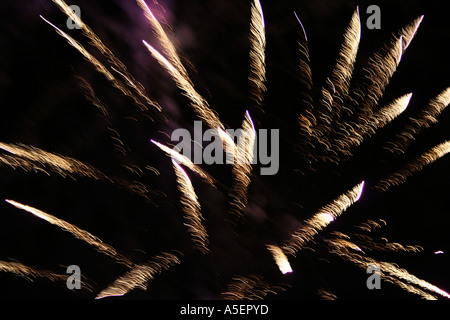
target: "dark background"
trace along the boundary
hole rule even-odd
[[[234,275],[263,274],[270,284],[284,283],[290,287],[283,294],[269,297],[278,299],[317,298],[317,288],[328,288],[341,299],[414,299],[418,298],[384,282],[382,290],[370,291],[365,287],[366,273],[324,250],[318,237],[316,251],[308,251],[291,260],[295,273],[282,277],[265,248],[265,243],[283,241],[301,220],[312,216],[313,212],[363,179],[367,182],[363,197],[326,231],[351,231],[354,224],[370,219],[384,219],[389,223],[375,235],[404,244],[417,244],[424,248],[422,253],[373,254],[378,259],[397,263],[419,277],[445,289],[450,289],[448,182],[450,159],[445,157],[416,174],[403,185],[381,194],[373,189],[376,181],[428,149],[449,138],[450,113],[444,110],[436,124],[422,134],[403,157],[393,159],[383,151],[384,142],[400,130],[408,117],[413,116],[449,84],[448,44],[450,40],[447,5],[442,1],[262,1],[267,31],[267,88],[264,116],[252,109],[248,94],[250,1],[160,1],[160,5],[150,4],[158,16],[172,26],[177,48],[192,68],[188,68],[196,87],[230,129],[241,125],[245,110],[249,109],[260,128],[279,128],[281,133],[280,172],[274,177],[255,176],[251,187],[247,221],[235,229],[227,223],[227,187],[231,182],[229,170],[215,167],[207,169],[222,181],[218,190],[212,190],[190,173],[201,203],[211,239],[211,256],[204,256],[192,250],[191,241],[185,229],[176,182],[170,160],[148,140],[153,139],[169,144],[171,140],[160,131],[168,133],[178,127],[192,128],[195,116],[170,78],[144,48],[142,38],[158,47],[141,10],[134,1],[71,1],[80,6],[82,18],[162,106],[169,122],[152,122],[114,88],[38,15],[43,16],[78,40],[100,59],[100,54],[89,46],[79,30],[67,30],[65,17],[51,1],[18,1],[1,2],[0,129],[0,142],[22,143],[79,159],[113,176],[140,181],[153,191],[151,203],[112,184],[77,177],[73,179],[0,167],[0,198],[14,200],[38,208],[83,228],[138,262],[144,262],[162,251],[178,250],[183,252],[182,262],[151,282],[147,291],[135,290],[124,298],[135,299],[218,299]],[[331,72],[346,28],[357,5],[361,9],[362,35],[355,73],[359,76],[370,55],[390,39],[390,35],[421,15],[425,16],[418,33],[406,52],[380,104],[386,103],[408,92],[413,92],[411,103],[403,115],[356,151],[354,157],[338,167],[323,166],[317,174],[298,175],[302,156],[295,153],[298,140],[296,120],[301,107],[298,62],[298,42],[302,40],[302,33],[293,11],[300,17],[308,35],[314,81],[319,87]],[[83,276],[95,282],[94,292],[66,290],[64,283],[54,284],[44,279],[27,281],[10,273],[0,273],[1,296],[11,298],[91,298],[127,270],[67,233],[3,202],[0,206],[0,261],[15,260],[27,265],[64,274],[70,264],[80,265]],[[131,149],[125,157],[114,150],[108,123],[86,99],[74,73],[89,80],[99,97],[111,110],[110,126],[120,133],[122,141]],[[381,30],[368,30],[365,26],[367,5],[376,4],[381,7]],[[124,169],[123,164],[136,165],[143,169],[143,176],[138,178]],[[156,175],[145,166],[155,167],[162,174]],[[444,254],[433,254],[440,249]]]

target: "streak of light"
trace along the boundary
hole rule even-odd
[[[264,93],[266,89],[265,83],[266,79],[265,56],[266,39],[265,36],[265,27],[263,11],[259,0],[255,0],[252,4],[251,11],[250,42],[250,72],[249,79],[250,81],[252,98],[256,101],[258,107],[261,107],[263,100]]]
[[[327,289],[318,289],[316,293],[322,300],[336,300],[337,298],[337,297],[334,293]]]
[[[364,186],[364,181],[363,181],[322,208],[313,216],[305,221],[303,226],[302,226],[292,235],[290,240],[282,246],[283,251],[289,254],[293,255],[317,234],[343,213],[347,209],[353,204],[360,199]]]
[[[288,260],[288,259],[281,248],[277,246],[273,245],[266,245],[267,249],[270,251],[274,258],[275,262],[283,274],[290,273],[294,272],[293,271]]]
[[[105,76],[108,81],[112,84],[112,86],[121,91],[125,96],[129,97],[138,105],[143,109],[147,109],[132,93],[122,82],[115,78],[111,72],[96,58],[91,54],[77,41],[71,37],[66,33],[47,20],[42,16],[40,16],[43,20],[54,28],[58,34],[65,38],[68,42],[71,45],[81,53],[85,58],[89,62],[94,66],[96,70]]]
[[[448,87],[429,102],[428,106],[419,113],[416,117],[410,118],[410,121],[406,125],[404,129],[391,140],[385,148],[393,153],[393,154],[398,155],[405,152],[405,151],[422,131],[428,128],[433,124],[437,123],[437,118],[445,109],[450,103],[450,87]]]
[[[98,251],[114,259],[119,263],[123,264],[127,266],[131,266],[134,264],[129,259],[123,256],[117,252],[115,248],[105,243],[97,237],[84,230],[79,228],[76,226],[56,217],[44,212],[40,210],[27,205],[22,204],[12,200],[7,200],[5,201],[17,208],[31,213],[37,217],[57,226],[62,229],[72,234],[74,237],[87,243],[93,247]]]
[[[379,181],[375,187],[376,188],[383,192],[388,190],[389,188],[403,184],[407,179],[415,173],[420,171],[426,166],[436,161],[450,152],[450,141],[446,141],[432,148],[421,155],[413,161],[404,166],[403,168],[391,174],[385,178]]]
[[[109,180],[104,174],[87,164],[73,158],[63,156],[48,152],[38,148],[22,145],[7,144],[0,142],[0,148],[14,155],[42,164],[48,165],[58,173],[65,177],[65,173],[74,174],[98,180],[104,179]]]
[[[150,105],[154,107],[159,111],[162,110],[158,103],[148,97],[142,85],[137,81],[134,78],[128,71],[126,67],[111,51],[100,39],[89,26],[84,23],[80,17],[76,15],[74,11],[62,0],[52,0],[60,9],[64,14],[80,27],[84,35],[89,39],[91,44],[101,52],[115,68],[111,68],[123,77],[129,86],[142,98]],[[126,89],[122,88],[121,90],[133,99],[134,102],[143,110],[149,110],[146,106],[140,102],[136,96]]]
[[[157,146],[169,156],[178,163],[188,168],[199,175],[201,177],[209,184],[214,187],[214,179],[197,165],[192,162],[189,158],[162,144],[154,140],[150,141]]]
[[[295,11],[294,10],[294,14],[302,29],[304,37],[307,43],[308,39],[306,33],[306,31],[303,25],[303,24]]]
[[[189,78],[188,74],[181,61],[179,55],[178,55],[174,46],[167,35],[160,23],[156,18],[151,10],[143,0],[137,0],[138,5],[143,9],[146,18],[149,23],[152,27],[155,33],[163,48],[164,53],[166,54],[168,58],[171,63],[184,79],[192,84]]]
[[[242,216],[242,210],[247,206],[248,198],[247,192],[251,181],[252,164],[254,153],[254,146],[256,139],[256,131],[252,120],[247,110],[242,126],[244,137],[239,137],[239,141],[237,151],[237,158],[233,163],[233,167],[232,171],[233,177],[233,185],[230,192],[232,209],[232,213],[238,218]]]
[[[331,76],[331,79],[336,92],[334,93],[342,97],[346,96],[349,91],[350,82],[352,75],[361,36],[361,24],[359,14],[359,9],[357,8],[353,14],[349,25],[344,35],[344,40],[335,66]]]
[[[180,263],[179,258],[174,254],[164,252],[155,257],[149,262],[145,264],[137,265],[133,266],[131,270],[124,275],[118,278],[109,286],[103,290],[97,295],[96,299],[100,299],[115,296],[122,296],[136,288],[146,290],[149,281],[153,280],[155,276],[168,269],[172,266]]]
[[[169,73],[177,85],[183,92],[186,97],[191,101],[191,106],[197,114],[201,120],[205,121],[212,129],[220,128],[224,129],[224,126],[221,122],[216,114],[209,107],[207,102],[195,89],[191,81],[186,78],[175,66],[153,47],[144,40],[142,40],[143,43],[148,50],[161,66],[165,68]]]
[[[332,252],[344,259],[354,263],[358,266],[366,270],[370,266],[376,266],[380,272],[382,278],[407,291],[421,296],[423,299],[436,300],[436,297],[414,286],[418,286],[424,289],[450,299],[450,294],[436,286],[409,273],[408,271],[388,262],[378,261],[372,258],[354,252],[347,249],[353,249],[356,245],[352,242],[340,239],[330,239],[326,241],[330,247]]]
[[[184,223],[187,227],[194,243],[194,247],[204,253],[209,252],[208,246],[209,242],[208,234],[203,224],[204,219],[201,213],[201,207],[192,184],[188,176],[181,166],[174,160],[172,160],[176,175],[177,176],[178,188],[180,192],[180,197],[183,210],[185,214],[185,218],[186,222]]]
[[[66,283],[68,276],[67,274],[58,274],[54,272],[48,270],[44,270],[28,266],[18,262],[12,261],[0,261],[0,271],[12,273],[16,275],[29,281],[33,281],[37,278],[44,278],[48,279],[53,282],[59,282]],[[86,281],[81,281],[81,287],[86,290],[91,291],[91,285]]]

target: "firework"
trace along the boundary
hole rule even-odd
[[[277,246],[273,245],[267,245],[267,249],[271,252],[277,265],[282,273],[284,274],[288,273],[293,272],[293,271],[286,256],[281,248]]]
[[[388,262],[378,261],[372,258],[364,256],[359,253],[362,251],[357,245],[350,241],[342,239],[333,239],[327,241],[330,246],[333,250],[331,251],[337,254],[342,258],[351,261],[362,268],[367,270],[371,266],[375,266],[381,271],[383,278],[387,273],[386,280],[406,290],[419,295],[425,299],[436,300],[436,297],[417,288],[414,285],[418,286],[429,291],[440,295],[447,298],[450,298],[449,294],[443,290],[411,274],[407,271],[398,267],[393,264]]]
[[[13,273],[29,281],[33,281],[37,278],[44,278],[48,279],[53,282],[60,282],[65,283],[67,280],[67,275],[54,273],[53,271],[39,269],[24,265],[18,262],[8,261],[0,261],[0,271]],[[82,285],[83,288],[89,290],[92,288],[87,282],[83,282]]]
[[[256,136],[255,128],[252,119],[247,111],[242,126],[244,137],[238,137],[243,141],[237,149],[237,153],[233,162],[233,171],[234,183],[230,194],[233,213],[238,217],[242,215],[242,210],[247,206],[247,192],[251,179],[250,175],[252,170],[252,162],[254,154],[254,148]]]
[[[347,209],[361,197],[364,185],[364,181],[350,190],[319,210],[313,217],[305,221],[305,225],[299,228],[292,236],[290,241],[283,246],[283,250],[293,255],[299,250],[319,232],[337,218]]]
[[[248,1],[248,68],[245,72],[250,106],[260,112],[246,112],[240,127],[244,134],[236,144],[211,101],[218,101],[204,92],[191,71],[172,40],[174,29],[143,0],[134,3],[152,34],[138,34],[137,46],[146,56],[146,65],[153,60],[166,71],[196,117],[212,129],[222,141],[229,167],[224,169],[197,163],[174,148],[150,138],[158,134],[170,135],[170,130],[186,120],[174,117],[167,99],[155,99],[147,94],[146,89],[132,74],[129,69],[82,19],[63,0],[53,0],[59,9],[81,29],[80,34],[90,45],[40,16],[50,26],[93,66],[95,71],[139,109],[139,115],[127,117],[141,126],[140,115],[152,119],[152,128],[143,128],[137,140],[150,147],[149,140],[172,159],[158,164],[138,145],[133,145],[120,126],[118,109],[113,106],[114,100],[97,95],[92,77],[75,75],[87,101],[95,107],[105,122],[104,129],[120,159],[113,159],[126,174],[91,165],[71,157],[18,143],[0,143],[0,164],[11,168],[69,177],[76,186],[78,177],[117,186],[139,196],[131,201],[126,215],[145,213],[138,218],[146,222],[139,225],[153,241],[144,239],[150,250],[137,249],[139,236],[125,237],[117,230],[117,237],[131,246],[124,254],[87,231],[36,208],[11,200],[6,202],[64,230],[127,269],[109,280],[107,288],[82,284],[98,299],[126,295],[136,289],[158,291],[159,287],[149,287],[150,282],[163,272],[183,283],[180,287],[196,297],[219,297],[223,299],[260,300],[283,294],[294,286],[294,295],[304,288],[297,288],[295,277],[308,278],[307,269],[319,269],[313,264],[340,258],[364,270],[373,267],[379,268],[382,279],[394,286],[425,299],[450,298],[449,293],[391,262],[376,259],[368,254],[422,253],[428,249],[418,245],[404,245],[376,234],[387,223],[383,220],[367,219],[354,226],[355,232],[338,229],[346,222],[340,217],[346,212],[357,220],[358,201],[373,189],[384,192],[407,181],[410,176],[446,155],[450,150],[450,142],[441,143],[375,182],[370,172],[348,176],[340,166],[348,160],[357,161],[353,155],[363,141],[397,119],[414,99],[412,93],[396,95],[384,105],[379,104],[405,53],[423,20],[422,15],[392,36],[386,46],[372,55],[362,70],[363,80],[357,83],[353,77],[356,69],[363,24],[359,6],[354,10],[330,74],[319,87],[314,83],[310,46],[305,27],[295,12],[302,34],[298,44],[298,79],[301,85],[301,107],[295,112],[297,136],[285,140],[301,147],[290,154],[293,166],[285,170],[296,179],[302,174],[288,193],[284,180],[256,176],[254,152],[258,139],[255,123],[259,126],[279,117],[287,124],[290,113],[280,108],[285,105],[284,96],[268,99],[271,88],[270,57],[266,50],[269,43],[266,4],[257,0]],[[435,123],[450,101],[450,88],[446,88],[415,116],[408,119],[402,130],[387,142],[385,147],[395,156],[405,153],[421,133]],[[0,270],[30,280],[46,278],[55,283],[65,281],[67,276],[13,262],[0,261]],[[334,300],[340,297],[319,280],[311,291],[321,299]],[[166,250],[185,236],[178,236],[178,224],[189,236],[189,247],[195,249],[191,256],[185,242],[177,244],[172,254]],[[318,193],[317,199],[304,199],[303,187]],[[274,101],[280,106],[275,117],[268,103]],[[329,180],[320,180],[331,170],[339,171]],[[331,180],[336,188],[330,197],[329,186],[320,189]],[[173,223],[173,227],[166,224],[147,224],[148,220]],[[444,251],[433,248],[433,253],[443,255]],[[229,113],[235,117],[239,112],[233,108]],[[142,151],[142,161],[137,161],[138,151]],[[129,253],[136,251],[141,255],[139,259]],[[197,176],[205,183],[197,186]],[[154,194],[162,195],[163,200],[155,199]],[[161,254],[147,256],[147,251]],[[126,218],[121,212],[110,212]],[[147,175],[144,167],[153,173]],[[176,215],[169,211],[184,212]],[[139,72],[146,70],[138,65]]]
[[[130,193],[137,194],[151,202],[148,188],[141,183],[135,181],[131,182],[121,178],[112,178],[90,165],[71,157],[63,156],[53,153],[31,146],[8,144],[0,142],[0,149],[4,150],[14,155],[13,156],[5,155],[0,157],[0,163],[7,165],[13,168],[19,168],[25,171],[43,172],[50,176],[49,171],[54,172],[64,177],[70,177],[74,179],[78,176],[116,184],[129,191]]]
[[[401,133],[397,134],[393,140],[388,142],[388,146],[386,148],[394,154],[397,155],[404,153],[408,146],[410,146],[416,137],[424,130],[430,127],[432,124],[437,123],[437,118],[450,103],[450,87],[442,91],[438,96],[431,100],[426,108],[420,112],[418,116],[410,119],[409,123],[406,126]]]
[[[176,264],[181,262],[175,254],[163,253],[153,258],[150,262],[146,264],[133,266],[132,269],[123,276],[115,280],[110,286],[103,290],[97,295],[96,299],[99,299],[114,296],[122,296],[135,288],[139,288],[145,291],[149,282],[158,274]]]
[[[225,128],[215,113],[209,108],[208,104],[204,98],[196,91],[192,83],[185,75],[181,74],[177,68],[152,46],[143,39],[143,43],[147,48],[148,50],[159,63],[167,70],[174,80],[178,86],[184,93],[187,98],[191,101],[191,105],[201,119],[211,126],[211,128]]]
[[[266,90],[265,84],[266,79],[265,62],[265,49],[266,45],[264,17],[262,8],[259,0],[255,0],[252,4],[251,11],[250,43],[250,74],[249,78],[252,90],[252,95],[258,107],[261,107],[263,101],[264,93]]]
[[[206,182],[212,186],[214,186],[214,182],[213,178],[198,166],[193,163],[189,158],[179,153],[168,147],[163,145],[156,141],[152,140],[150,141],[159,147],[159,148],[165,152],[177,163],[187,167],[188,168],[199,175],[199,176],[203,178],[205,182]]]
[[[23,168],[28,171],[29,167],[39,168],[46,165],[50,166],[55,171],[60,175],[65,176],[68,174],[75,174],[80,176],[98,180],[107,178],[105,175],[91,166],[73,158],[62,156],[42,150],[38,148],[25,146],[26,145],[16,145],[1,143],[0,141],[0,149],[4,150],[18,157],[22,158]],[[4,161],[4,163],[8,164],[10,163],[18,165],[18,162],[8,161]],[[11,158],[3,158],[7,160]],[[31,165],[35,162],[35,166]]]
[[[43,17],[41,15],[41,18],[55,29],[57,33],[64,37],[68,42],[71,45],[81,53],[95,68],[99,72],[105,76],[105,77],[112,85],[114,87],[121,91],[125,96],[132,98],[135,103],[145,110],[146,108],[134,95],[127,87],[110,72],[104,64],[103,64],[96,58],[77,41]],[[127,77],[126,80],[130,81]]]
[[[186,222],[185,224],[188,228],[192,236],[192,238],[196,248],[203,252],[208,252],[208,235],[202,223],[203,217],[200,210],[200,205],[190,179],[186,173],[176,161],[172,160],[178,182],[178,186],[181,194],[181,201],[186,217]]]
[[[86,231],[75,226],[63,220],[42,211],[38,209],[25,205],[24,205],[12,200],[5,200],[9,203],[17,208],[24,210],[31,213],[37,217],[57,226],[66,231],[70,233],[76,238],[86,242],[93,247],[98,251],[108,256],[114,258],[118,262],[123,264],[127,266],[132,266],[133,264],[129,259],[118,253],[116,249],[100,240],[100,239]]]
[[[387,177],[379,181],[376,186],[379,190],[384,191],[388,190],[390,187],[397,186],[405,182],[412,174],[421,170],[426,166],[434,162],[440,158],[444,156],[450,152],[450,142],[448,141],[435,146],[421,155],[415,160],[409,163],[403,168],[398,171],[393,173]]]
[[[80,17],[62,0],[52,0],[61,10],[69,18],[80,27],[84,35],[89,39],[91,44],[99,50],[108,60],[114,67],[110,68],[123,77],[126,82],[140,97],[145,99],[148,104],[154,107],[161,112],[161,108],[158,103],[148,97],[145,93],[143,86],[138,82],[134,78],[128,71],[125,65],[117,58],[115,56],[108,47],[104,45],[100,38],[96,35],[90,27],[84,23]],[[100,72],[105,73],[108,79],[111,74],[102,66],[83,48],[78,44],[76,42],[72,43],[73,40],[66,34],[43,18],[48,23],[52,26],[84,55],[90,61],[98,68]],[[128,96],[132,96],[135,103],[141,107],[141,110],[147,110],[148,108],[140,102],[138,98],[117,81],[112,83]]]

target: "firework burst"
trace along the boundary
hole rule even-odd
[[[146,63],[126,66],[122,55],[109,48],[88,24],[88,5],[81,18],[63,0],[53,0],[60,13],[35,12],[42,24],[54,31],[41,36],[66,44],[97,74],[77,70],[74,77],[86,99],[97,113],[88,115],[96,129],[94,148],[104,152],[103,161],[80,152],[36,140],[0,142],[0,163],[11,181],[36,172],[41,185],[45,179],[53,187],[70,183],[68,194],[73,193],[76,201],[66,194],[65,207],[42,199],[46,195],[39,190],[29,199],[21,189],[3,191],[9,214],[18,210],[32,213],[30,218],[8,217],[12,227],[33,231],[20,237],[36,236],[47,221],[89,246],[77,252],[77,244],[52,229],[45,246],[35,245],[42,251],[55,244],[48,254],[52,259],[35,268],[37,260],[11,250],[0,256],[0,271],[8,277],[16,276],[35,282],[31,286],[50,280],[58,295],[67,277],[57,266],[69,264],[80,265],[83,278],[81,290],[70,294],[96,299],[114,297],[222,299],[263,299],[275,297],[311,297],[329,300],[358,296],[363,290],[370,298],[370,290],[365,288],[364,271],[372,267],[380,269],[380,278],[395,293],[426,299],[450,298],[445,290],[397,265],[395,260],[405,254],[421,256],[430,252],[444,253],[441,249],[388,241],[383,232],[389,225],[383,214],[363,212],[367,203],[403,184],[412,176],[445,156],[450,150],[450,143],[443,138],[421,150],[416,141],[436,124],[450,102],[450,88],[445,88],[409,119],[405,115],[417,92],[386,92],[405,55],[425,18],[420,15],[392,36],[380,50],[359,62],[364,33],[364,23],[360,6],[349,12],[349,24],[340,37],[342,42],[330,74],[320,86],[316,84],[313,59],[316,48],[299,11],[291,11],[289,27],[297,36],[295,81],[277,76],[276,67],[271,66],[271,28],[274,18],[260,0],[249,1],[247,8],[246,60],[244,109],[229,106],[227,111],[201,84],[201,75],[184,56],[168,22],[172,18],[162,6],[139,0],[115,9],[125,9],[140,17],[140,39],[132,47]],[[216,133],[227,156],[236,160],[230,165],[201,165],[172,147],[171,132],[192,120],[199,120]],[[273,177],[257,175],[254,149],[259,141],[258,130],[266,126],[284,130],[281,155],[290,158],[280,164],[280,174]],[[281,108],[287,99],[271,86],[271,81],[295,83],[300,101],[294,111]],[[247,133],[243,145],[238,145],[226,130],[229,126],[224,119],[231,120]],[[354,294],[341,288],[331,278],[354,274],[355,270],[361,274],[354,279]],[[61,16],[77,24],[81,30],[65,30],[60,21]],[[360,153],[367,145],[374,149],[369,160]],[[8,233],[8,240],[19,242],[19,234]],[[65,240],[71,249],[60,249]],[[69,118],[61,118],[62,127]],[[166,96],[163,89],[174,92]],[[399,127],[392,126],[401,119]],[[410,152],[417,155],[404,157]]]

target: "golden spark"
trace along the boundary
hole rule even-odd
[[[204,219],[201,213],[201,207],[192,184],[187,174],[175,160],[172,160],[177,178],[178,186],[183,210],[185,214],[186,225],[192,237],[194,243],[194,247],[204,253],[209,252],[208,246],[209,244],[208,234],[203,224]]]

